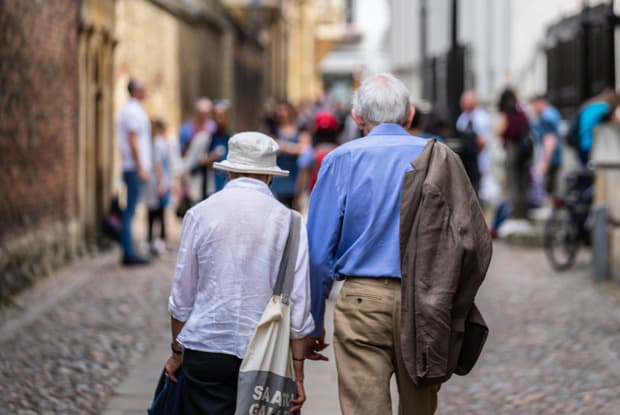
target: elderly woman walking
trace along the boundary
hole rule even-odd
[[[276,165],[277,144],[272,138],[257,132],[238,133],[230,139],[228,158],[220,163],[215,163],[214,168],[228,172],[230,180],[222,190],[189,210],[185,215],[178,257],[169,302],[172,331],[172,353],[166,364],[166,373],[173,381],[175,372],[182,366],[185,378],[182,388],[182,402],[185,414],[218,415],[234,414],[239,369],[253,334],[271,297],[289,233],[291,211],[275,199],[269,188],[273,176],[285,176],[289,173]],[[306,350],[306,336],[315,328],[310,312],[310,295],[307,235],[302,225],[290,298],[291,320],[290,327],[291,349],[297,389],[297,399],[292,400],[291,412],[298,412],[305,399],[303,380],[303,361]]]

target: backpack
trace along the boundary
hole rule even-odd
[[[519,141],[517,144],[517,156],[519,163],[523,163],[529,161],[533,157],[534,153],[534,146],[535,138],[533,134],[532,129],[529,127],[523,131],[519,137]]]
[[[579,113],[571,120],[569,128],[564,137],[564,140],[567,145],[576,149],[578,149],[580,144],[579,123],[580,115]]]
[[[461,131],[457,131],[457,145],[452,148],[459,155],[467,174],[474,188],[477,192],[480,179],[480,174],[478,164],[478,137],[474,130],[472,121],[470,120],[467,124],[466,130]]]

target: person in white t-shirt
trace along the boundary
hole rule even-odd
[[[121,110],[118,119],[118,135],[122,161],[123,179],[127,189],[127,201],[122,217],[122,230],[121,237],[123,252],[122,264],[129,266],[145,264],[149,262],[135,254],[131,231],[132,222],[143,185],[148,182],[150,169],[152,165],[150,120],[141,103],[146,96],[146,88],[142,82],[132,79],[128,84],[128,90],[130,98]]]

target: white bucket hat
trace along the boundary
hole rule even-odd
[[[276,163],[277,152],[279,148],[278,144],[270,137],[259,132],[255,132],[250,131],[236,134],[231,137],[228,143],[228,154],[227,159],[221,162],[216,162],[212,165],[215,169],[237,173],[262,174],[276,176],[288,176],[289,172],[278,167]]]

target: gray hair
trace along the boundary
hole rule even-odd
[[[212,102],[209,98],[205,97],[201,97],[195,102],[194,107],[194,111],[197,112],[210,112],[212,108]]]
[[[389,73],[382,73],[370,77],[364,80],[359,88],[355,93],[353,99],[353,111],[365,121],[370,124],[377,125],[383,123],[393,123],[402,124],[407,121],[411,104],[409,92],[404,83]]]

